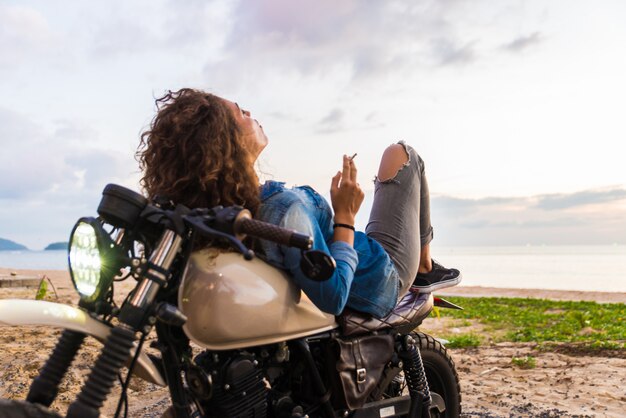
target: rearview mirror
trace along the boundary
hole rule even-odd
[[[333,275],[336,267],[336,262],[332,257],[323,251],[315,250],[302,251],[302,257],[300,262],[300,266],[304,274],[309,278],[315,281],[326,281]]]

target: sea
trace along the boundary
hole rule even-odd
[[[431,250],[433,258],[445,266],[459,268],[464,276],[461,285],[507,288],[513,288],[621,292],[626,292],[626,245],[588,246],[529,246],[513,246],[439,247],[433,246]],[[67,269],[67,251],[0,251],[0,267],[20,269],[47,269],[62,270]]]

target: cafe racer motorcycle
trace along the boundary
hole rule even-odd
[[[67,410],[67,418],[95,418],[119,377],[122,388],[116,416],[124,415],[129,403],[125,393],[132,376],[169,388],[171,406],[163,413],[163,417],[250,417],[296,418],[301,417],[459,417],[461,409],[461,395],[456,367],[444,346],[430,335],[414,331],[435,306],[459,308],[428,293],[408,292],[388,316],[381,319],[347,309],[338,318],[318,310],[285,273],[257,258],[252,250],[255,239],[265,239],[302,250],[302,270],[313,280],[329,279],[336,265],[328,254],[311,250],[311,237],[252,219],[248,211],[240,207],[189,209],[160,198],[150,203],[145,197],[119,185],[106,185],[95,217],[81,218],[74,227],[70,238],[68,259],[71,278],[80,298],[78,308],[46,301],[0,300],[0,325],[40,325],[64,328],[57,344],[30,387],[26,400],[0,400],[0,417],[60,417],[50,407],[57,394],[60,383],[86,337],[93,336],[104,344],[80,391]],[[118,307],[112,293],[118,280],[133,280],[137,283]],[[157,354],[148,355],[142,347],[149,334]],[[126,378],[121,380],[121,369],[128,367]]]

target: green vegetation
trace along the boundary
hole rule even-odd
[[[522,369],[534,369],[536,366],[536,361],[535,357],[531,356],[527,356],[523,357],[512,357],[511,362],[514,365]]]
[[[463,348],[478,347],[481,343],[481,339],[477,336],[473,334],[463,334],[451,337],[450,338],[445,346],[451,348]]]
[[[465,324],[469,320],[479,324],[488,332],[490,341],[497,342],[503,341],[548,343],[554,342],[578,343],[589,348],[626,350],[626,304],[601,304],[593,302],[554,301],[541,299],[507,298],[478,298],[450,297],[447,300],[464,307],[464,311],[440,309],[438,314],[442,317],[450,317],[458,319],[460,324]],[[447,339],[460,338],[465,336],[457,336]]]
[[[40,282],[35,298],[37,300],[44,300],[48,292],[48,282],[43,279]]]
[[[40,281],[35,297],[36,300],[45,300],[49,295],[49,286],[53,290],[55,298],[58,300],[58,295],[55,287],[51,280],[47,275],[43,275]]]

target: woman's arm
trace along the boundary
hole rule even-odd
[[[319,309],[325,312],[338,315],[342,312],[347,302],[351,285],[358,262],[358,256],[352,245],[342,240],[338,240],[327,246],[322,232],[317,222],[300,202],[290,207],[279,225],[289,229],[294,229],[311,236],[314,242],[312,249],[326,252],[334,258],[337,266],[333,275],[327,281],[319,282],[312,280],[305,276],[300,267],[301,253],[299,249],[288,247],[281,247],[284,255],[284,267],[289,271],[296,282]],[[348,229],[350,235],[354,233]]]
[[[346,227],[334,227],[333,243],[328,247],[317,221],[311,217],[309,212],[298,203],[289,208],[281,223],[283,227],[296,229],[312,236],[314,240],[313,249],[330,253],[336,261],[337,267],[333,275],[329,280],[322,282],[316,282],[306,277],[300,268],[301,255],[299,250],[288,248],[284,248],[285,262],[285,267],[290,271],[294,278],[309,297],[321,310],[338,316],[345,307],[358,262],[358,256],[353,247],[354,243],[354,230]],[[335,224],[354,226],[355,217],[364,198],[364,194],[356,181],[357,170],[353,160],[344,155],[343,160],[343,169],[334,176],[331,183],[331,200],[335,215],[334,220]]]

